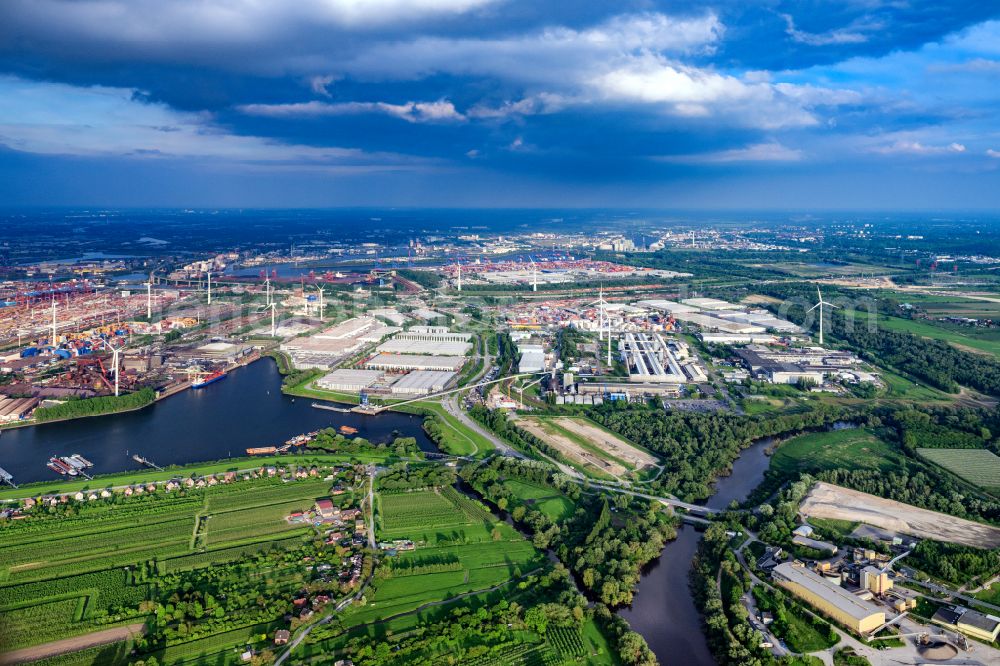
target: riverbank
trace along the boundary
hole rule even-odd
[[[47,481],[57,476],[45,466],[50,456],[78,453],[95,464],[91,473],[98,475],[138,470],[141,466],[130,458],[134,454],[142,455],[160,466],[179,465],[244,456],[247,448],[278,445],[299,434],[321,429],[348,426],[357,430],[357,435],[375,443],[387,442],[399,436],[414,437],[422,450],[436,452],[437,448],[423,430],[423,416],[387,411],[378,415],[348,414],[312,408],[311,401],[281,394],[281,378],[275,362],[251,363],[230,374],[227,379],[198,390],[188,390],[138,411],[105,415],[101,417],[39,424],[34,427],[5,432],[0,439],[0,466],[13,475],[17,484]]]

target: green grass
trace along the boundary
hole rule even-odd
[[[985,449],[938,449],[918,448],[917,453],[926,459],[973,484],[987,490],[1000,491],[1000,457]]]
[[[521,503],[528,507],[536,509],[555,521],[561,521],[572,515],[575,509],[574,503],[553,488],[536,485],[517,479],[507,479],[503,485],[508,488]]]
[[[804,472],[815,472],[838,468],[873,469],[887,472],[899,469],[905,462],[904,456],[867,429],[846,429],[800,435],[781,444],[771,458],[770,468],[789,476]]]
[[[424,401],[413,404],[422,409],[434,414],[442,425],[442,433],[443,439],[438,444],[442,451],[455,455],[466,456],[483,456],[490,455],[494,448],[492,443],[485,437],[476,431],[471,429],[447,411],[442,403],[433,401]]]
[[[229,511],[210,515],[207,520],[207,543],[211,546],[217,546],[224,543],[243,541],[290,530],[301,530],[302,524],[290,523],[284,519],[292,512],[306,510],[312,506],[313,500],[296,500],[280,504]]]

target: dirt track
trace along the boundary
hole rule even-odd
[[[125,640],[134,635],[141,633],[144,627],[144,623],[136,623],[126,626],[118,627],[22,649],[0,654],[0,666],[6,666],[34,661],[41,659]]]
[[[861,522],[901,534],[981,548],[1000,548],[1000,529],[876,496],[819,481],[799,506],[800,513],[805,516]]]

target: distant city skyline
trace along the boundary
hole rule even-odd
[[[297,2],[105,0],[6,0],[0,22],[0,206],[322,207],[357,206],[506,207],[615,207],[724,210],[990,210],[1000,208],[1000,6],[992,2],[905,3],[878,0],[746,2],[533,2],[521,0],[303,0]]]

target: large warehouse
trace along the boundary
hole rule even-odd
[[[885,613],[875,605],[862,599],[839,585],[801,566],[796,566],[788,561],[776,566],[772,572],[775,582],[823,613],[860,634],[867,634],[885,623]]]
[[[350,391],[355,392],[372,386],[382,378],[383,373],[377,370],[337,369],[325,375],[316,382],[317,387],[328,390]]]
[[[431,370],[457,372],[465,363],[467,359],[463,356],[440,356],[380,353],[364,363],[366,368],[377,370],[397,371],[406,370]]]
[[[391,389],[393,393],[413,395],[424,395],[444,390],[456,375],[457,373],[428,370],[416,370],[401,377],[393,383]]]
[[[377,350],[381,352],[408,354],[423,354],[457,356],[464,356],[471,348],[471,344],[467,342],[442,339],[414,339],[397,336],[378,346]]]

